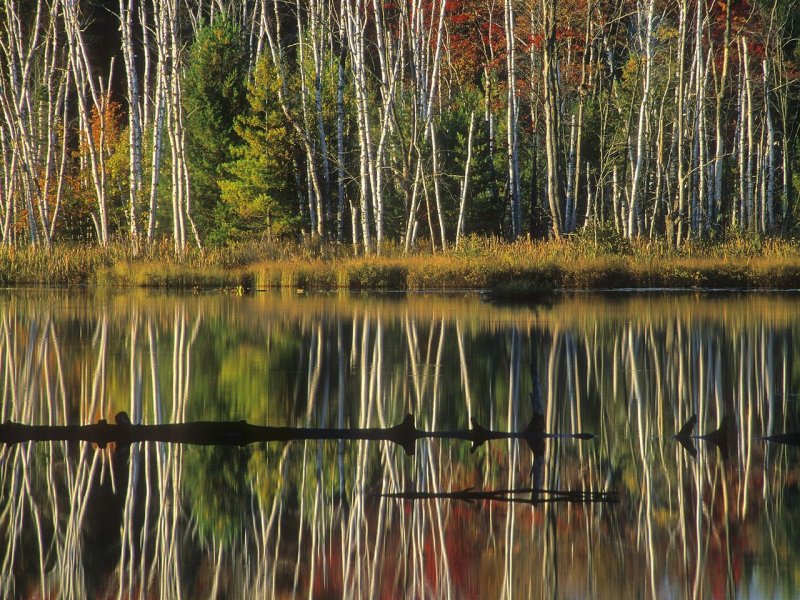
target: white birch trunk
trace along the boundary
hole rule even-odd
[[[442,209],[440,183],[440,173],[438,159],[439,155],[438,144],[435,127],[433,121],[429,122],[431,144],[432,148],[433,181],[434,187],[434,196],[437,214],[442,250],[445,251],[447,247],[444,219],[444,215]]]
[[[307,136],[310,129],[309,124],[309,111],[307,106],[308,90],[305,71],[305,39],[306,35],[301,17],[301,11],[297,10],[295,15],[297,27],[297,43],[298,61],[297,70],[300,82],[300,107],[301,113],[299,127]],[[311,236],[319,236],[322,223],[320,218],[322,201],[321,195],[316,193],[312,184],[313,177],[317,170],[316,152],[312,151],[306,155],[306,172],[308,212]],[[308,8],[313,12],[313,6]]]
[[[142,149],[141,112],[138,76],[134,52],[134,43],[132,30],[133,24],[134,0],[119,0],[119,16],[121,24],[123,53],[126,73],[128,106],[129,142],[129,203],[128,210],[130,242],[135,255],[138,251],[139,239],[139,228],[138,221],[139,205],[142,183]]]
[[[747,146],[745,159],[746,161],[746,173],[745,177],[747,189],[746,194],[746,216],[744,222],[747,229],[753,231],[756,226],[754,207],[754,183],[753,179],[754,171],[755,147],[753,134],[754,130],[753,121],[753,102],[752,87],[749,69],[749,58],[748,41],[746,37],[742,37],[743,72],[745,85],[745,107],[746,129],[747,134],[746,141]]]
[[[180,255],[186,251],[188,236],[187,230],[191,227],[196,243],[200,246],[199,238],[191,218],[191,205],[188,172],[185,151],[185,139],[181,97],[181,60],[178,33],[179,22],[177,0],[162,0],[164,7],[163,16],[166,20],[166,40],[169,57],[169,68],[165,91],[167,107],[167,130],[170,141],[172,164],[171,174],[172,186],[173,238],[176,253]]]
[[[677,112],[676,116],[677,173],[676,189],[677,188],[678,219],[675,243],[677,247],[684,241],[687,216],[685,160],[684,154],[685,94],[685,49],[687,34],[687,0],[681,0],[679,7],[678,66],[678,85],[676,90]]]
[[[345,76],[345,63],[344,28],[342,22],[339,28],[339,42],[341,46],[338,59],[337,78],[337,178],[338,193],[337,214],[337,241],[344,242],[345,183],[344,132],[345,121],[344,102]],[[353,231],[353,241],[357,243],[357,233]]]
[[[161,169],[161,160],[164,126],[166,114],[166,83],[169,78],[168,64],[169,60],[169,51],[167,41],[165,8],[162,0],[152,0],[155,28],[155,32],[158,60],[154,91],[153,125],[151,143],[149,198],[149,208],[147,232],[147,245],[154,243],[157,222],[158,200],[158,186]]]
[[[13,231],[10,227],[14,217],[16,192],[21,190],[27,217],[29,240],[32,245],[43,242],[46,246],[50,245],[47,208],[48,187],[52,173],[54,144],[53,123],[58,113],[54,91],[55,69],[58,42],[55,9],[42,0],[37,0],[35,4],[26,7],[29,12],[23,15],[17,2],[7,2],[0,16],[0,60],[4,72],[0,74],[0,97],[7,138],[2,159],[7,166],[10,149],[11,173],[15,180],[7,187],[4,202],[5,208],[4,243],[13,243]],[[46,125],[40,118],[41,105],[35,93],[45,87],[47,100],[44,108]],[[44,174],[44,191],[38,180]],[[43,45],[43,58],[37,55]],[[41,224],[41,232],[37,222],[37,213]]]
[[[573,214],[575,209],[574,202],[574,179],[575,169],[576,121],[574,113],[571,118],[570,131],[570,142],[567,163],[565,206],[565,219],[564,232],[569,233],[573,231]]]
[[[470,170],[472,159],[472,149],[475,115],[473,110],[470,116],[470,122],[467,140],[467,152],[464,170],[464,175],[462,181],[460,193],[459,214],[456,229],[456,239],[455,243],[457,247],[464,234],[464,214],[469,184]]]
[[[695,42],[694,67],[696,108],[694,153],[693,160],[693,170],[697,185],[692,191],[692,215],[691,224],[693,237],[700,237],[704,234],[706,191],[705,162],[705,91],[706,79],[705,62],[703,50],[703,29],[705,5],[704,0],[698,0],[696,5],[695,24]]]
[[[430,12],[437,17],[430,19],[430,27],[426,28],[424,24],[425,11],[421,0],[414,0],[409,18],[413,72],[413,87],[417,92],[413,109],[414,129],[410,143],[416,158],[414,189],[406,227],[406,236],[405,251],[407,252],[414,241],[417,228],[417,210],[419,206],[419,200],[415,201],[417,188],[421,184],[427,202],[427,188],[422,171],[422,149],[430,139],[430,124],[433,117],[433,104],[438,97],[442,54],[444,41],[446,0],[436,0],[438,4],[434,4]],[[430,215],[428,215],[429,227],[432,231]]]
[[[504,0],[504,24],[507,50],[506,55],[507,81],[507,159],[508,189],[511,213],[511,239],[518,237],[522,233],[518,149],[518,125],[519,117],[518,100],[516,92],[516,54],[515,31],[515,19],[512,0]]]
[[[733,220],[734,226],[738,226],[743,232],[747,228],[746,215],[747,198],[746,189],[746,143],[745,139],[746,135],[746,99],[743,70],[740,68],[738,96],[738,101],[737,132],[736,136],[739,178],[738,201],[734,211]],[[744,62],[740,52],[740,63]]]
[[[652,51],[652,34],[653,0],[648,0],[645,10],[646,14],[646,22],[642,45],[645,51],[645,73],[643,81],[642,96],[640,103],[637,132],[635,168],[634,166],[631,186],[627,232],[629,238],[639,235],[637,219],[637,211],[641,210],[639,206],[639,188],[644,159],[645,117],[649,109]],[[643,5],[641,3],[639,14],[642,14]]]
[[[280,79],[281,84],[278,89],[278,98],[283,114],[297,136],[303,149],[307,163],[314,167],[308,169],[309,177],[309,186],[316,198],[322,198],[323,194],[316,166],[316,156],[313,139],[317,135],[311,133],[306,125],[305,109],[303,113],[302,124],[294,115],[288,98],[287,75],[287,69],[282,45],[280,21],[280,12],[277,0],[273,0],[274,30],[267,24],[264,33],[268,43],[272,63]],[[303,80],[301,94],[301,102],[305,104],[305,85]]]
[[[311,25],[310,30],[314,67],[315,112],[322,174],[322,196],[318,202],[318,235],[323,236],[326,232],[326,222],[330,220],[330,197],[331,193],[330,176],[330,166],[323,114],[323,94],[322,73],[324,66],[324,59],[323,54],[325,46],[323,1],[319,0],[313,0],[311,11]]]
[[[768,61],[765,58],[762,63],[764,78],[764,95],[766,130],[767,128],[766,141],[767,146],[766,153],[766,159],[767,167],[765,176],[767,181],[765,197],[765,206],[763,212],[765,219],[764,228],[766,233],[772,233],[774,230],[774,201],[775,179],[775,167],[776,163],[775,154],[775,137],[770,98],[770,73]]]
[[[723,128],[723,103],[728,83],[730,47],[731,15],[731,4],[729,1],[726,5],[726,22],[723,43],[723,59],[722,70],[716,90],[715,125],[716,142],[714,164],[714,203],[716,218],[720,219],[723,211],[722,200],[725,157],[725,138]]]
[[[553,234],[556,238],[560,237],[563,230],[563,216],[561,204],[561,191],[558,111],[558,86],[556,76],[556,16],[557,0],[542,0],[544,39],[542,60],[544,91],[545,138],[547,167],[546,188],[551,217]]]

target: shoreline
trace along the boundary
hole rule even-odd
[[[605,250],[574,240],[505,242],[480,238],[446,253],[419,253],[404,255],[396,249],[389,249],[382,255],[354,256],[351,249],[339,246],[313,247],[267,244],[250,244],[190,253],[178,259],[164,246],[133,258],[125,247],[58,246],[50,250],[32,249],[0,249],[0,287],[13,287],[31,285],[69,286],[80,285],[97,288],[157,288],[175,290],[228,290],[242,292],[276,289],[319,291],[481,291],[497,297],[522,297],[559,292],[604,292],[627,293],[665,291],[800,291],[800,246],[788,241],[769,240],[760,246],[744,241],[675,251],[658,244],[633,244],[623,251]]]

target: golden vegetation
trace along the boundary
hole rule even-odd
[[[665,288],[756,288],[783,289],[800,288],[800,246],[795,241],[734,239],[722,243],[686,245],[678,251],[660,242],[631,242],[623,240],[598,240],[589,235],[549,241],[521,240],[511,244],[495,238],[467,238],[457,247],[441,254],[422,250],[405,256],[398,247],[387,246],[379,256],[356,256],[350,247],[338,245],[252,242],[201,251],[193,249],[178,258],[169,245],[152,246],[135,257],[120,243],[103,248],[80,245],[60,245],[51,250],[6,248],[0,250],[0,285],[23,284],[125,286],[176,288],[410,290],[489,289],[503,295],[523,295],[558,289]]]

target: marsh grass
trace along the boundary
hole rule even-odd
[[[227,270],[217,267],[204,267],[172,262],[131,262],[117,261],[110,267],[99,270],[95,276],[95,283],[101,286],[131,286],[147,288],[190,289],[192,288],[209,289],[249,289],[253,287],[251,274],[242,269]]]
[[[752,241],[738,238],[717,244],[691,244],[677,250],[664,243],[620,240],[596,244],[585,236],[572,237],[544,242],[523,240],[511,244],[495,238],[467,237],[460,246],[443,253],[415,253],[403,256],[397,248],[385,249],[380,256],[360,257],[339,255],[327,258],[320,255],[307,259],[294,257],[263,261],[250,266],[256,288],[292,287],[302,289],[324,289],[343,288],[355,290],[376,289],[424,290],[487,289],[511,296],[532,295],[557,288],[574,289],[644,288],[800,288],[800,248],[795,242],[775,239]]]
[[[49,251],[39,249],[0,247],[0,285],[44,284],[49,285],[76,285],[89,283],[95,273],[109,265],[114,260],[108,250],[87,246],[63,246]]]
[[[734,237],[715,243],[691,243],[677,250],[661,242],[629,241],[606,233],[601,237],[584,234],[548,241],[520,240],[512,244],[496,238],[466,237],[459,246],[437,254],[423,249],[405,256],[398,246],[385,246],[379,256],[356,256],[350,246],[313,243],[250,242],[202,251],[193,248],[178,258],[168,243],[146,247],[135,258],[125,244],[113,244],[105,248],[86,245],[59,245],[50,250],[0,248],[0,285],[36,284],[159,287],[163,288],[266,289],[274,288],[376,290],[436,290],[487,289],[508,297],[533,295],[556,288],[585,289],[679,287],[684,288],[800,288],[800,246],[792,240]]]

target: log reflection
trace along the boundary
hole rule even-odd
[[[146,442],[160,442],[201,445],[232,445],[243,446],[260,442],[285,442],[307,440],[367,440],[392,442],[403,448],[408,455],[414,454],[415,442],[421,439],[460,440],[471,441],[471,453],[490,440],[525,440],[535,456],[544,452],[543,442],[547,439],[584,441],[594,439],[594,434],[584,432],[574,433],[555,433],[543,431],[542,415],[535,415],[525,430],[508,432],[488,430],[473,420],[470,430],[430,431],[416,429],[413,415],[407,415],[401,423],[392,427],[340,428],[284,427],[252,425],[244,421],[233,422],[207,421],[172,424],[134,425],[125,411],[115,415],[115,424],[108,423],[105,419],[90,425],[27,425],[8,421],[0,425],[0,443],[15,444],[25,442],[57,441],[90,442],[103,448],[112,443],[125,449],[133,443]],[[704,439],[712,439],[707,436],[698,436]]]

